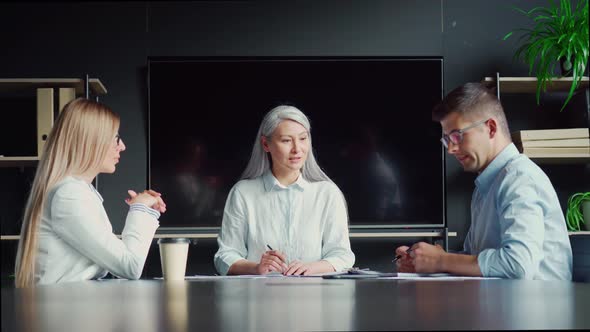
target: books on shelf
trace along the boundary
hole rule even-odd
[[[573,158],[578,157],[590,157],[590,146],[586,147],[541,147],[523,148],[521,152],[531,158],[556,157],[568,158],[569,157]]]
[[[531,158],[590,158],[590,132],[589,128],[570,128],[568,129],[527,130],[524,130],[512,133],[512,137],[515,144],[521,152]]]
[[[521,142],[531,140],[544,140],[565,139],[569,139],[586,138],[590,137],[590,128],[570,128],[568,129],[557,129],[535,130],[523,130],[516,132],[512,133],[512,138],[514,141]]]
[[[541,140],[534,140],[518,142],[521,147],[525,148],[541,148],[548,147],[552,148],[559,147],[590,147],[590,138],[575,138],[573,139],[563,139]]]

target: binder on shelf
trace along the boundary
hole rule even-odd
[[[52,128],[54,120],[54,88],[38,88],[37,91],[37,148],[37,156],[41,156],[44,148],[45,142]]]
[[[512,139],[516,142],[521,142],[533,140],[546,140],[569,139],[573,139],[586,138],[590,137],[590,132],[589,128],[570,128],[566,129],[556,129],[534,130],[523,130],[512,133]]]

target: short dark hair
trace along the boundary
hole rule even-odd
[[[435,106],[432,112],[432,117],[433,121],[439,122],[444,119],[447,115],[453,112],[468,116],[480,114],[486,116],[496,118],[500,126],[508,138],[510,134],[506,117],[502,106],[495,93],[495,89],[488,85],[481,83],[467,83],[451,91],[439,104]]]

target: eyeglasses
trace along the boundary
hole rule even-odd
[[[121,141],[121,136],[118,134],[117,133],[115,137],[116,139],[116,145],[119,146]]]
[[[449,143],[453,142],[453,144],[457,145],[463,142],[463,133],[468,130],[478,126],[485,123],[490,120],[489,117],[488,119],[476,122],[464,128],[451,131],[448,135],[443,135],[443,136],[440,140],[445,147],[446,148],[448,148]]]

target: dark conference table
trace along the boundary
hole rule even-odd
[[[2,288],[2,331],[225,331],[417,330],[546,329],[590,329],[590,284],[577,283],[510,280],[326,280],[319,278],[268,278],[264,279],[238,279],[196,280],[167,283],[160,280],[127,281],[123,280],[90,281],[41,287],[31,290]]]

